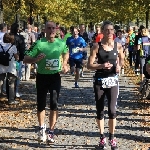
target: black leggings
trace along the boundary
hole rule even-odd
[[[46,99],[48,91],[49,91],[50,95],[50,109],[54,111],[58,110],[58,103],[57,105],[60,90],[61,86],[61,78],[59,73],[55,73],[57,74],[37,74],[36,79],[37,96],[37,108],[39,112],[40,110],[40,112],[44,110],[45,110],[46,104]]]
[[[117,115],[116,114],[116,105],[118,93],[118,86],[116,86],[109,88],[103,89],[105,88],[103,88],[99,85],[94,85],[94,90],[96,103],[96,107],[97,119],[102,120],[104,117],[104,104],[105,94],[108,100],[108,113],[109,119],[115,119]]]

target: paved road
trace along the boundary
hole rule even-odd
[[[47,149],[64,150],[74,149],[83,150],[92,150],[96,149],[99,141],[99,132],[95,120],[95,104],[93,91],[92,86],[92,73],[86,72],[84,78],[81,78],[79,85],[80,85],[80,89],[73,88],[73,81],[74,77],[67,75],[62,78],[62,87],[60,99],[59,104],[59,111],[60,115],[57,123],[55,133],[58,136],[55,136],[56,141],[55,145],[50,146],[44,145],[46,144],[39,145],[36,140],[37,136],[35,132],[38,125],[36,115],[36,95],[35,86],[33,81],[29,82],[22,82],[21,91],[24,94],[22,98],[20,106],[14,108],[10,108],[5,106],[5,99],[3,104],[6,108],[1,108],[1,112],[0,125],[0,137],[2,137],[0,141],[0,146],[7,146],[13,149],[24,150],[49,150]],[[120,150],[140,150],[142,146],[138,146],[142,143],[150,143],[150,138],[143,132],[148,129],[141,127],[140,123],[144,115],[138,115],[133,112],[139,109],[137,104],[135,95],[136,91],[135,86],[130,82],[129,77],[125,77],[120,77],[120,94],[118,102],[118,112],[116,132],[116,136]],[[105,131],[107,138],[108,136],[108,129],[107,100],[106,104]],[[48,102],[47,100],[46,123],[48,127],[48,115],[49,109]],[[110,148],[108,145],[107,148],[109,150]]]

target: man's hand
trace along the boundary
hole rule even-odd
[[[62,73],[66,74],[68,71],[69,70],[67,65],[63,65],[62,69]]]
[[[43,57],[44,59],[46,55],[43,53],[39,54],[36,58],[36,62],[37,62],[43,59]]]
[[[119,73],[121,68],[118,64],[116,67],[116,73]]]
[[[114,65],[109,63],[109,62],[107,62],[103,64],[102,68],[99,69],[112,69],[110,68]]]
[[[146,70],[148,73],[149,75],[150,73],[150,64],[148,62],[146,65]]]
[[[83,48],[78,48],[79,51],[83,51]]]

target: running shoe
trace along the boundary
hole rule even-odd
[[[49,143],[54,143],[54,133],[49,131],[48,130],[47,141]]]
[[[46,133],[46,125],[45,123],[44,127],[39,127],[38,136],[38,141],[41,142],[46,142],[47,138]]]
[[[111,150],[118,150],[117,143],[116,139],[111,139],[113,140],[109,140],[109,145],[111,146]]]
[[[78,83],[75,83],[75,88],[79,88],[79,87]]]
[[[104,137],[105,138],[100,138],[99,147],[100,150],[102,150],[106,149],[106,138]]]

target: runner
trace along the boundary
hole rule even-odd
[[[117,37],[113,40],[116,42],[120,43],[122,46],[123,48],[124,53],[126,49],[126,39],[123,35],[123,31],[121,30],[117,30]],[[121,70],[121,74],[124,74],[124,66],[122,66]]]
[[[72,36],[71,31],[71,26],[70,29],[66,29],[66,32],[63,40],[66,42],[68,40],[66,39]]]
[[[50,94],[50,111],[49,124],[50,128],[47,135],[47,139],[49,143],[54,142],[54,130],[55,126],[58,116],[58,99],[61,86],[61,77],[60,79],[61,63],[60,57],[62,54],[63,60],[63,70],[65,74],[68,70],[67,65],[68,57],[69,59],[68,51],[67,47],[64,41],[58,38],[55,38],[56,32],[56,25],[53,21],[48,21],[45,26],[46,38],[42,38],[42,39],[37,41],[31,46],[29,50],[26,51],[26,55],[24,61],[26,63],[37,63],[38,66],[36,79],[37,97],[37,108],[38,112],[37,113],[39,125],[38,139],[41,143],[46,141],[46,136],[45,132],[46,130],[46,126],[44,123],[45,116],[46,98],[48,90]]]
[[[69,51],[70,55],[69,61],[71,72],[73,75],[75,71],[75,88],[78,88],[79,87],[78,82],[80,75],[80,69],[82,68],[83,56],[83,52],[86,51],[86,48],[85,48],[87,45],[85,41],[82,37],[79,37],[79,32],[77,27],[74,27],[74,29],[73,36],[69,37],[66,42],[67,46],[69,47]],[[76,70],[75,68],[76,66]]]
[[[133,27],[130,27],[129,29],[129,33],[127,39],[128,46],[129,56],[129,62],[131,69],[133,64],[132,61],[136,62],[135,61],[135,57],[134,46],[135,38],[135,34],[133,30]]]
[[[95,33],[93,28],[92,27],[89,33],[88,32],[89,43],[90,49],[93,45],[93,37]]]
[[[139,27],[138,33],[139,34],[135,36],[135,40],[134,45],[136,52],[136,56],[135,67],[135,71],[136,75],[139,75],[140,69],[139,70],[140,62],[140,52],[138,48],[138,42],[141,37],[142,39],[142,33],[141,35],[142,29],[146,28],[142,25]]]
[[[141,81],[140,81],[142,85],[144,78],[144,73],[143,66],[144,68],[146,58],[150,55],[150,38],[148,36],[149,32],[148,34],[148,29],[144,28],[146,29],[142,29],[142,34],[141,32],[142,36],[143,37],[139,38],[138,42],[138,46],[137,46],[139,51],[140,57],[140,73]]]
[[[101,32],[101,28],[99,24],[97,24],[96,27],[96,32],[93,37],[93,43],[97,43],[101,41],[103,37],[103,34]]]
[[[86,32],[86,28],[84,24],[80,24],[79,27],[79,36],[83,38],[88,45],[89,40],[88,37],[88,33]],[[83,60],[87,60],[87,51],[83,51],[83,55],[82,68],[80,70],[80,77],[84,77],[84,69],[86,65],[86,61]]]
[[[96,70],[95,77],[94,88],[96,105],[97,113],[97,123],[100,130],[100,140],[99,147],[103,150],[106,146],[106,139],[104,133],[104,102],[105,94],[108,100],[108,105],[109,125],[109,143],[111,147],[111,150],[117,150],[117,142],[115,138],[114,139],[114,134],[116,123],[116,105],[118,93],[118,78],[116,75],[119,71],[121,66],[124,64],[124,57],[122,45],[119,43],[115,43],[113,39],[114,29],[113,23],[109,21],[105,21],[101,27],[104,37],[99,44],[94,44],[94,45],[91,50],[90,56],[88,62],[87,68],[89,69]],[[98,60],[98,64],[94,64],[95,58],[97,56]]]

